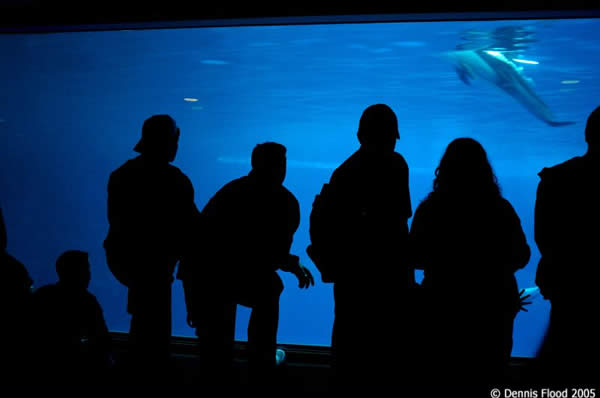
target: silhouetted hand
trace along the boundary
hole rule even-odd
[[[314,285],[314,279],[310,271],[304,266],[299,263],[298,264],[298,268],[292,271],[296,276],[298,278],[299,284],[299,288],[307,288],[311,285],[315,286]]]
[[[288,258],[288,262],[282,269],[282,270],[290,272],[294,274],[298,278],[299,284],[299,288],[307,288],[311,285],[315,286],[314,285],[314,279],[310,271],[306,267],[299,263],[299,257],[294,255],[290,254]]]
[[[525,289],[522,289],[519,293],[519,308],[520,306],[519,311],[523,311],[528,312],[528,310],[524,307],[527,305],[529,305],[533,302],[529,301],[525,301],[526,299],[530,297],[530,295],[528,294],[524,296],[523,295],[525,291]]]

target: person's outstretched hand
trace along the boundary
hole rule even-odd
[[[299,262],[299,257],[294,255],[289,256],[287,267],[286,265],[285,270],[290,272],[294,274],[297,278],[301,289],[310,287],[312,284],[314,287],[314,279],[310,271],[304,266]]]
[[[533,302],[529,301],[524,301],[530,297],[530,294],[528,294],[524,296],[525,289],[522,289],[519,293],[519,311],[523,311],[528,312],[528,310],[524,307],[527,305],[529,305]]]
[[[299,288],[307,288],[312,285],[313,287],[314,285],[314,279],[310,271],[306,267],[299,263],[298,264],[298,269],[292,272],[297,276],[299,283]]]

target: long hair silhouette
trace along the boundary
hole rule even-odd
[[[436,196],[441,195],[450,197],[461,194],[468,194],[487,197],[497,197],[501,195],[501,190],[486,153],[481,144],[472,138],[459,138],[452,141],[448,146],[435,172],[432,195]]]

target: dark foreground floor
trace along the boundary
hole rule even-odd
[[[286,359],[282,365],[278,367],[276,375],[277,380],[273,380],[273,390],[288,393],[292,392],[303,393],[325,393],[332,392],[332,380],[330,366],[331,355],[329,347],[316,347],[284,345],[280,346],[286,353]],[[172,352],[170,382],[173,386],[199,392],[205,384],[198,356],[194,353],[195,345],[194,339],[182,338],[173,339]],[[245,343],[236,343],[235,356],[232,372],[230,391],[243,394],[249,390],[247,363],[245,356]],[[527,379],[532,360],[516,358],[512,361],[509,385],[515,390],[525,390],[527,386]],[[126,372],[127,354],[126,334],[114,335],[115,345],[115,358],[117,362],[115,373],[118,377]],[[398,390],[402,388],[401,369],[399,369]]]
[[[311,347],[286,345],[280,347],[286,351],[286,359],[276,370],[276,380],[273,380],[273,391],[282,389],[287,392],[320,393],[330,391],[330,351],[328,347]],[[199,359],[195,351],[195,340],[188,338],[174,338],[172,345],[171,364],[168,384],[175,388],[198,392],[202,391],[207,381],[203,375]],[[249,390],[247,362],[244,343],[235,343],[235,356],[230,381],[229,391],[243,394]],[[127,334],[113,334],[115,366],[112,371],[111,378],[118,387],[129,382],[122,383],[128,372]],[[148,380],[148,384],[152,384],[152,380]]]
[[[172,353],[169,372],[159,377],[143,374],[140,379],[134,382],[128,379],[131,374],[131,369],[128,365],[127,334],[113,333],[114,364],[108,375],[90,380],[75,380],[69,375],[62,375],[61,379],[76,382],[70,387],[52,377],[43,380],[19,382],[23,391],[34,390],[39,387],[41,391],[53,390],[58,392],[72,390],[74,386],[78,396],[96,395],[137,397],[154,396],[158,389],[168,394],[159,394],[156,396],[230,396],[253,395],[249,382],[245,348],[245,344],[240,342],[235,344],[235,358],[230,379],[227,385],[217,391],[207,392],[207,385],[212,385],[202,370],[196,350],[195,338],[174,338],[171,349]],[[273,379],[267,383],[270,394],[287,396],[293,394],[332,393],[333,389],[330,365],[331,356],[329,347],[318,347],[282,345],[286,353],[286,360],[279,366]],[[470,396],[525,398],[567,398],[575,395],[543,395],[541,385],[532,385],[531,376],[534,362],[530,359],[513,358],[507,383],[498,387],[499,395],[490,388],[482,393]],[[406,393],[402,386],[408,382],[402,379],[402,369],[398,369],[398,379],[391,384],[398,387],[392,396],[425,397],[432,395],[423,392],[429,389],[445,391],[445,386],[430,380],[423,380],[426,384],[423,389]],[[600,397],[600,389],[579,396],[582,398]],[[467,397],[466,391],[454,391],[447,396],[460,396]],[[454,387],[463,390],[469,387],[456,384]]]

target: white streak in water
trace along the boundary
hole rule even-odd
[[[518,59],[514,58],[512,60],[515,62],[527,64],[538,65],[539,63],[540,62],[527,60],[522,59]]]
[[[423,47],[427,45],[425,42],[417,41],[401,41],[397,42],[393,42],[392,45],[400,47],[414,48],[417,47]]]
[[[202,64],[211,65],[225,65],[230,64],[226,61],[220,60],[214,60],[209,59],[205,60],[202,60],[201,62]]]

